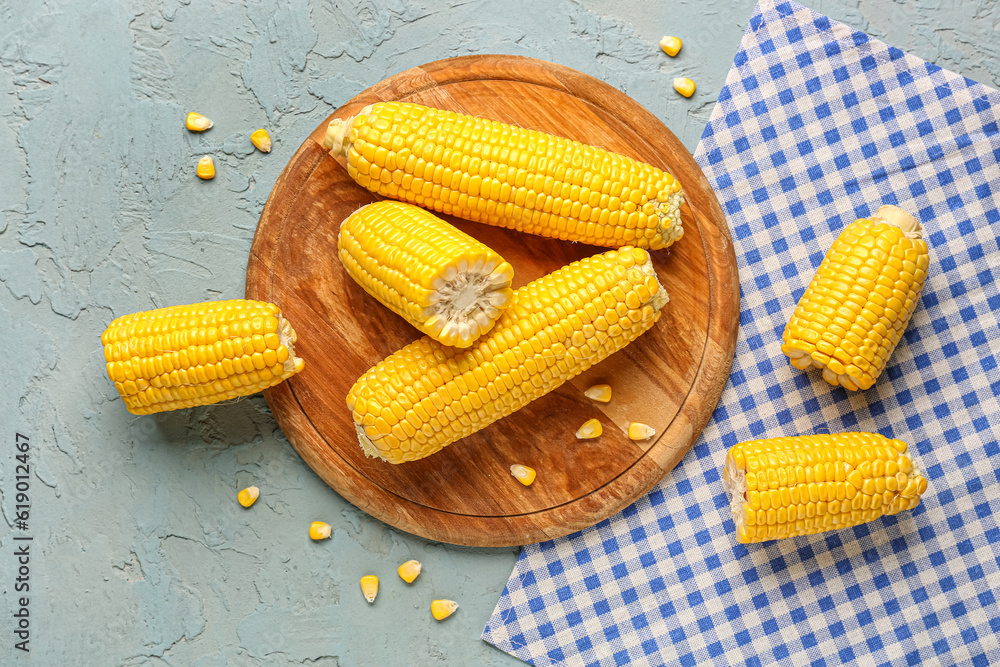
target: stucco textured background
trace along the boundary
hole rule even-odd
[[[302,140],[332,109],[385,76],[431,60],[474,53],[511,53],[543,58],[579,69],[617,86],[656,114],[693,150],[706,123],[753,6],[752,0],[567,0],[445,3],[435,0],[0,0],[0,360],[0,512],[0,665],[353,666],[410,664],[509,665],[519,662],[478,640],[516,557],[517,549],[468,549],[433,543],[393,530],[352,507],[323,484],[293,452],[260,396],[230,404],[139,418],[127,414],[105,376],[98,335],[113,317],[137,310],[203,300],[242,297],[247,257],[259,213],[280,171]],[[977,81],[1000,87],[1000,4],[991,0],[805,0],[812,8]],[[30,575],[31,652],[12,648],[16,535],[32,535]],[[15,531],[14,454],[15,431],[31,437],[31,516],[28,531]],[[443,624],[431,619],[427,605],[434,596],[458,600],[462,608]],[[375,606],[363,602],[357,578],[371,571],[384,581]],[[394,568],[409,557],[423,561],[425,571],[412,587],[399,581]],[[188,133],[182,123],[189,109],[211,117],[216,127],[205,134]],[[247,138],[257,127],[268,127],[276,145],[269,156],[255,151]],[[207,183],[194,177],[194,164],[202,154],[213,154],[219,176]],[[236,505],[235,491],[252,482],[261,487],[261,498],[250,511]],[[316,518],[334,525],[333,539],[312,544],[305,529]],[[663,33],[684,38],[682,55],[670,60],[656,46]],[[679,98],[669,84],[682,73],[699,82],[694,99]]]

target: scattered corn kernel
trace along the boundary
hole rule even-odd
[[[378,593],[379,583],[377,576],[371,575],[366,575],[360,578],[361,589],[365,598],[369,603],[373,603]]]
[[[674,57],[678,54],[682,47],[682,42],[679,38],[671,36],[664,36],[659,43],[660,48],[669,56]]]
[[[215,176],[215,169],[213,159],[209,156],[206,155],[199,159],[196,170],[196,173],[198,177],[204,180],[212,180]]]
[[[530,486],[536,478],[536,471],[530,467],[519,464],[514,464],[510,466],[511,473],[523,486]]]
[[[321,521],[315,521],[311,523],[309,530],[309,535],[312,540],[322,540],[330,537],[332,530],[330,525]]]
[[[272,146],[272,142],[268,132],[262,128],[253,132],[250,137],[254,146],[264,153],[270,153]]]
[[[210,119],[200,114],[193,112],[189,112],[186,117],[186,126],[188,130],[195,132],[201,132],[212,128],[214,124]]]
[[[599,402],[606,403],[610,402],[612,395],[612,390],[610,386],[606,384],[600,384],[589,387],[584,393],[586,397]]]
[[[453,614],[457,609],[459,605],[455,602],[451,600],[433,600],[431,606],[432,614],[436,620],[442,620]]]
[[[421,572],[422,566],[420,562],[416,560],[409,560],[399,566],[397,572],[401,579],[408,583],[412,583]]]
[[[674,78],[673,86],[676,91],[685,97],[689,98],[694,94],[696,87],[695,82],[689,78],[683,77]]]
[[[656,432],[655,429],[648,425],[640,423],[633,422],[628,425],[628,437],[633,440],[646,440],[654,436]]]
[[[598,419],[594,418],[587,421],[577,430],[576,435],[577,439],[593,439],[601,436],[603,431],[602,425]]]
[[[238,502],[244,507],[248,508],[253,505],[259,496],[259,488],[255,486],[250,486],[238,492]]]

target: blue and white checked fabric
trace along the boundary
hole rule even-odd
[[[756,9],[696,154],[728,217],[737,251],[742,291],[741,328],[731,377],[711,422],[683,461],[652,493],[612,519],[566,538],[525,547],[482,638],[534,665],[953,665],[1000,665],[1000,443],[1000,326],[1000,249],[1000,93],[893,48],[796,4],[764,0]],[[728,446],[755,437],[851,430],[875,431],[910,442],[931,483],[918,509],[852,529],[749,546],[737,545],[720,473]],[[833,240],[845,225],[887,203],[897,204],[923,220],[931,256],[928,283],[908,329],[876,387],[853,395],[824,383],[819,373],[795,371],[779,351],[784,324]]]

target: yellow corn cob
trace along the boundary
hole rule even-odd
[[[258,301],[232,300],[170,307],[131,314],[115,319],[102,334],[107,373],[129,411],[135,414],[146,414],[208,404],[252,394],[279,383],[302,370],[305,362],[294,354],[295,332],[276,305]]]
[[[467,347],[492,328],[499,315],[510,303],[513,293],[510,287],[513,271],[512,266],[487,246],[421,208],[396,201],[380,201],[363,207],[347,218],[341,226],[338,245],[340,258],[351,277],[370,294],[424,333],[447,345]]]
[[[608,247],[636,246],[654,249],[667,248],[683,235],[680,212],[683,196],[680,184],[673,176],[646,163],[582,143],[507,124],[409,103],[381,102],[366,107],[353,118],[331,121],[323,146],[347,158],[348,172],[359,184],[378,194],[467,219],[544,236]]]
[[[723,474],[724,486],[729,494],[739,543],[750,543],[816,533],[860,524],[917,506],[928,484],[906,453],[907,443],[871,433],[842,433],[765,439],[737,444],[729,450]]]
[[[646,331],[659,319],[659,310],[668,299],[656,278],[648,251],[634,248],[624,248],[580,260],[516,290],[512,306],[502,314],[495,328],[468,350],[457,350],[424,337],[383,360],[362,376],[346,397],[361,444],[367,454],[395,463],[423,458],[513,412],[596,364]]]
[[[922,241],[922,228],[916,219],[895,206],[882,206],[871,219],[860,219],[845,228],[834,243],[799,302],[783,334],[782,350],[796,368],[803,369],[813,366],[823,369],[823,377],[830,384],[852,390],[867,389],[875,383],[907,326],[925,282],[929,259],[926,241]]]

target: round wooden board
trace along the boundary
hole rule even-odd
[[[357,377],[383,358],[419,337],[419,333],[368,295],[347,276],[336,254],[340,221],[375,197],[351,180],[342,164],[320,146],[329,118],[301,146],[278,179],[261,216],[248,263],[246,297],[277,303],[298,333],[297,354],[307,361],[304,372],[264,393],[279,425],[307,464],[348,501],[388,524],[430,539],[472,546],[522,545],[569,534],[615,514],[646,492],[679,462],[706,424],[724,388],[734,353],[739,317],[739,290],[736,261],[726,222],[713,192],[690,153],[662,123],[623,93],[589,76],[549,62],[513,56],[470,56],[435,62],[400,73],[359,94],[329,117],[347,118],[369,103],[390,100],[411,101],[547,131],[638,158],[676,174],[685,189],[684,238],[668,250],[653,252],[655,268],[670,297],[659,322],[633,344],[524,409],[423,460],[395,466],[363,455],[344,400]],[[515,288],[575,260],[605,250],[447,218],[500,253],[515,268]],[[623,431],[630,420],[651,424],[659,435],[647,442],[631,442]],[[573,435],[580,424],[594,416],[603,422],[604,436],[580,442]],[[614,387],[613,401],[601,405],[582,396],[587,386],[604,382]],[[539,471],[534,485],[523,488],[509,473],[511,463],[524,463]]]

